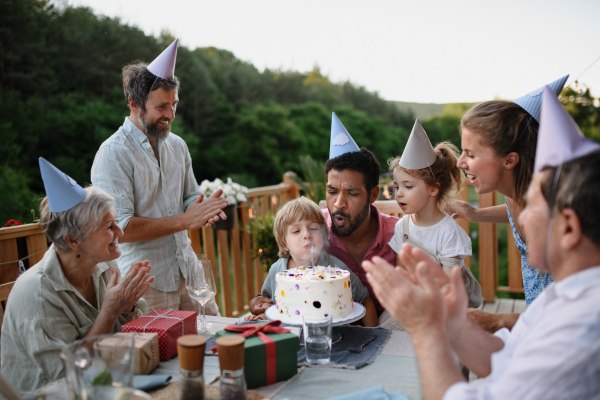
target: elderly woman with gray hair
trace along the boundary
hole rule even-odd
[[[100,189],[91,186],[84,189],[73,180],[44,159],[39,159],[47,195],[42,201],[40,207],[40,225],[52,243],[41,261],[18,278],[10,294],[1,334],[1,350],[2,372],[15,387],[22,391],[32,391],[64,376],[64,368],[60,355],[61,349],[66,345],[88,336],[120,332],[122,324],[134,319],[139,315],[138,304],[141,308],[145,303],[141,297],[149,288],[153,278],[149,277],[150,266],[147,261],[134,263],[126,275],[119,280],[119,270],[115,260],[120,256],[118,240],[124,233],[115,222],[116,213],[113,207],[114,199]]]

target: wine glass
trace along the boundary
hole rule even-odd
[[[187,268],[186,287],[190,297],[201,305],[202,315],[201,322],[198,323],[198,330],[199,334],[209,334],[208,327],[212,326],[212,324],[206,324],[205,307],[206,303],[215,297],[216,289],[215,282],[213,276],[211,264],[205,255],[200,254],[196,263]]]

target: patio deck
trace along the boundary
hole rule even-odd
[[[496,298],[494,302],[485,303],[479,308],[486,312],[495,313],[520,313],[524,312],[526,308],[526,304],[525,300],[505,299],[500,299]]]

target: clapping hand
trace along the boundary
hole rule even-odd
[[[222,209],[226,207],[228,203],[227,200],[221,197],[223,192],[220,188],[207,198],[202,194],[189,206],[184,215],[186,216],[188,223],[188,230],[198,229],[203,226],[206,227],[210,227],[212,223],[216,222],[220,219],[226,220],[226,216]]]
[[[125,312],[129,312],[150,287],[152,282],[154,281],[154,277],[149,277],[149,272],[151,268],[148,260],[135,262],[125,276],[118,282],[119,272],[115,269],[110,269],[110,279],[107,286],[102,306],[102,310],[114,316],[118,316]]]
[[[466,317],[466,307],[468,300],[462,279],[460,268],[455,268],[450,278],[443,272],[442,268],[423,252],[404,243],[400,256],[406,270],[399,267],[394,267],[379,257],[374,257],[372,262],[367,261],[363,262],[363,267],[367,272],[367,278],[379,300],[386,309],[408,332],[413,333],[422,332],[432,326],[440,326],[447,323],[453,326],[456,321]]]
[[[431,268],[431,275],[433,280],[442,293],[447,313],[446,326],[449,333],[451,334],[457,330],[464,323],[467,313],[468,297],[463,281],[461,268],[452,268],[452,272],[449,278],[440,266],[434,263],[437,268]],[[417,266],[421,262],[428,262],[432,261],[427,254],[416,248],[412,248],[409,244],[404,244],[400,253],[400,257],[410,274],[415,275]]]

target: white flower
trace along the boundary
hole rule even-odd
[[[226,183],[218,178],[211,182],[211,181],[205,179],[201,182],[200,187],[201,192],[206,196],[210,196],[219,189],[223,190],[223,196],[227,201],[230,206],[242,201],[248,201],[247,196],[244,194],[248,193],[248,188],[232,181],[232,179],[228,176]]]
[[[237,201],[242,202],[248,201],[247,200],[246,196],[242,193],[240,193],[238,192],[235,197],[236,197]]]
[[[232,186],[228,184],[224,184],[222,188],[225,196],[236,194],[235,193],[233,190]]]

